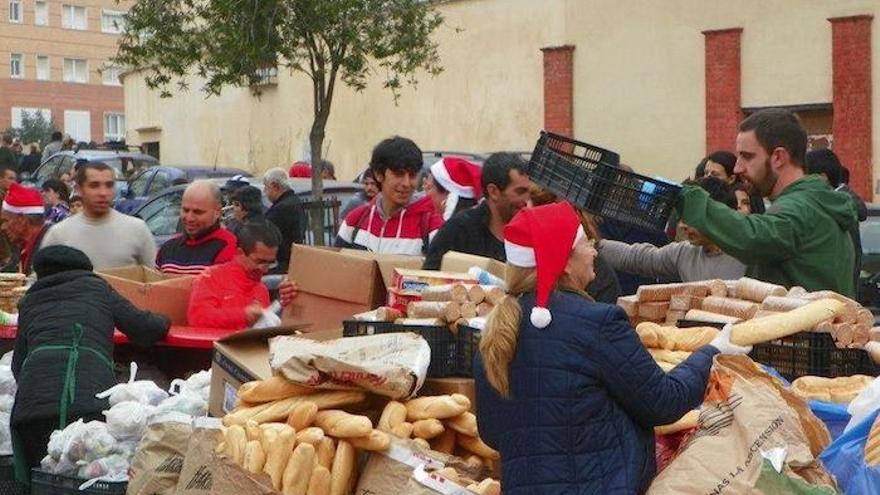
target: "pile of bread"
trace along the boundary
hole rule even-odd
[[[495,306],[505,296],[505,292],[501,287],[473,284],[453,283],[426,287],[421,290],[418,298],[407,303],[403,312],[403,307],[381,307],[372,311],[354,315],[353,320],[365,321],[393,322],[397,324],[423,326],[449,326],[455,332],[459,324],[482,328],[482,323]]]
[[[0,310],[10,313],[18,313],[17,305],[19,301],[23,296],[27,290],[25,286],[26,282],[26,275],[18,273],[5,273],[0,275]]]
[[[805,400],[816,400],[841,404],[850,404],[875,378],[870,376],[862,375],[853,375],[845,377],[829,378],[813,376],[805,376],[795,379],[791,385],[791,391],[799,397]]]
[[[808,292],[800,287],[788,288],[748,278],[733,281],[711,280],[702,282],[650,285],[640,287],[635,295],[618,298],[618,305],[625,310],[634,326],[645,321],[665,326],[675,326],[680,319],[717,323],[737,323],[785,313],[804,307],[812,302],[830,299],[843,303],[842,311],[835,312],[835,317],[823,320],[807,330],[830,333],[839,348],[864,348],[869,341],[880,340],[880,328],[873,329],[873,314],[851,299],[831,291]]]
[[[216,449],[253,474],[266,473],[273,487],[285,495],[344,495],[352,492],[357,482],[356,466],[359,452],[387,451],[391,445],[391,436],[410,439],[424,447],[450,454],[467,455],[466,463],[477,469],[496,467],[500,456],[480,439],[475,416],[470,411],[471,403],[467,397],[457,394],[416,398],[406,402],[391,401],[386,404],[375,425],[366,411],[378,398],[359,391],[339,391],[319,390],[291,382],[279,375],[265,380],[246,383],[239,388],[239,404],[234,411],[224,417],[225,439]],[[500,494],[500,484],[489,477],[478,481],[468,479],[449,467],[436,473],[479,495]]]

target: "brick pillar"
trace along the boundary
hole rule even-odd
[[[851,171],[850,186],[865,200],[870,201],[873,197],[872,116],[871,35],[872,15],[862,15],[849,17],[831,18],[832,32],[833,108],[833,148],[843,164]]]
[[[574,46],[570,45],[543,48],[544,106],[544,128],[549,131],[573,138],[573,58]]]
[[[742,119],[741,104],[741,63],[740,52],[742,28],[732,28],[728,29],[704,31],[705,43],[705,100],[706,150],[707,154],[717,150],[734,151],[738,125]]]

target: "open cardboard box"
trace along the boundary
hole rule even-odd
[[[471,267],[477,266],[504,280],[506,267],[505,263],[490,258],[469,254],[453,251],[449,251],[442,258],[440,270],[444,272],[452,272],[467,273]]]
[[[240,331],[218,340],[214,343],[209,400],[209,415],[220,418],[232,410],[237,399],[237,390],[245,382],[270,378],[272,374],[269,364],[269,350],[268,339],[281,335],[299,334],[303,326],[294,325],[261,329],[251,329]],[[341,330],[314,332],[304,335],[313,340],[328,340],[342,337]]]
[[[294,245],[292,252],[288,277],[299,285],[299,294],[283,313],[282,320],[285,325],[309,325],[306,331],[319,331],[341,328],[343,321],[358,313],[369,311],[385,304],[387,299],[387,288],[391,285],[395,268],[420,268],[424,258],[415,256],[387,255],[348,249],[339,249]]]
[[[106,281],[122,296],[127,299],[138,308],[155,312],[168,316],[174,325],[187,325],[187,312],[192,284],[194,277],[182,275],[169,275],[145,266],[132,265],[124,267],[100,270],[95,272]]]

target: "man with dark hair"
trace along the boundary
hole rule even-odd
[[[431,239],[442,224],[442,217],[435,212],[430,197],[416,194],[417,176],[423,165],[421,150],[414,142],[406,138],[398,136],[381,141],[373,150],[370,167],[380,185],[380,192],[373,201],[356,208],[349,213],[340,226],[335,243],[336,247],[346,247],[386,254],[421,255],[426,250]]]
[[[271,272],[275,274],[287,273],[289,267],[291,252],[291,248],[294,243],[303,243],[306,224],[306,211],[295,191],[291,188],[287,172],[281,168],[272,168],[267,171],[263,178],[264,192],[266,197],[272,204],[265,214],[266,220],[275,224],[282,234],[283,241],[278,254],[278,266]]]
[[[152,234],[142,219],[136,217],[125,215],[113,209],[112,205],[115,194],[115,172],[109,165],[99,162],[88,162],[79,166],[76,173],[76,183],[83,202],[83,212],[51,227],[44,238],[43,246],[64,245],[81,250],[87,255],[96,269],[138,265],[154,266],[156,255],[156,248]]]
[[[255,222],[265,222],[265,218],[264,209],[262,201],[262,192],[255,186],[247,185],[242,187],[235,189],[230,196],[232,218],[227,220],[227,227],[236,237],[244,224]]]
[[[770,109],[754,113],[740,124],[736,144],[738,158],[735,171],[739,179],[774,202],[765,214],[743,215],[712,199],[704,189],[693,186],[684,186],[680,205],[683,221],[700,231],[725,252],[748,266],[747,273],[751,277],[786,286],[801,286],[810,291],[831,290],[852,297],[856,294],[853,284],[854,254],[849,232],[857,223],[855,206],[847,195],[834,191],[818,176],[805,175],[806,133],[796,116],[786,110]]]
[[[431,270],[439,269],[444,255],[450,251],[455,251],[482,256],[506,262],[503,232],[504,228],[518,211],[527,205],[530,198],[530,183],[525,171],[525,162],[519,155],[512,153],[495,153],[484,162],[482,170],[482,192],[484,201],[475,207],[455,214],[441,228],[429,246],[423,268]]]
[[[687,237],[687,241],[672,242],[662,247],[657,247],[648,243],[629,244],[612,240],[601,240],[597,245],[600,255],[616,270],[647,277],[686,282],[714,279],[738,279],[745,274],[746,266],[725,253],[715,244],[698,230],[681,221],[680,225]],[[707,174],[704,178],[689,183],[705,190],[712,199],[725,205],[731,209],[736,209],[736,199],[732,187],[722,180]]]
[[[210,267],[194,280],[188,311],[188,325],[211,328],[243,329],[257,322],[271,302],[268,290],[261,280],[276,263],[278,248],[282,241],[281,232],[270,222],[246,223],[239,232],[236,254],[232,261]],[[281,306],[287,306],[296,295],[296,285],[285,279],[278,287]]]
[[[58,131],[54,131],[51,136],[51,142],[47,144],[43,150],[42,155],[43,162],[54,154],[59,152],[62,150],[62,146],[63,134]]]
[[[379,186],[372,169],[367,169],[362,175],[360,180],[363,185],[363,189],[351,197],[342,207],[340,211],[340,218],[346,218],[348,214],[356,208],[370,202],[379,192]]]
[[[26,275],[31,275],[33,254],[40,246],[42,240],[49,226],[46,222],[43,200],[39,191],[13,183],[8,193],[2,203],[2,210],[0,228],[13,246],[19,250],[19,259],[17,271]]]
[[[212,182],[203,180],[194,182],[187,187],[183,194],[180,209],[180,219],[184,232],[170,239],[160,247],[156,260],[156,266],[162,272],[175,274],[198,275],[211,266],[231,261],[235,255],[237,242],[236,237],[220,224],[222,205],[222,196],[219,187]]]
[[[712,176],[717,178],[731,185],[735,180],[735,175],[734,170],[736,162],[736,156],[732,153],[725,151],[715,151],[707,157],[704,169],[706,176]]]
[[[13,148],[13,140],[11,136],[5,133],[0,139],[0,166],[10,167],[14,170],[17,170],[17,162]]]
[[[70,215],[70,209],[68,204],[69,198],[69,188],[64,182],[58,179],[47,179],[41,186],[42,195],[46,209],[46,221],[50,224],[58,223],[66,218]]]

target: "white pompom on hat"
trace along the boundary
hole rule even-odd
[[[525,208],[519,211],[504,229],[505,247],[508,264],[523,268],[537,268],[536,303],[531,312],[530,321],[537,328],[546,328],[552,321],[552,315],[547,306],[553,288],[564,271],[573,248],[585,235],[578,216],[570,203],[560,202],[532,208]]]

